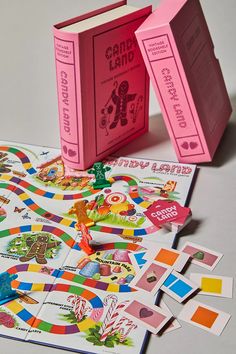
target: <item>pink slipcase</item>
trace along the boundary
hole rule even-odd
[[[140,135],[146,132],[148,128],[149,79],[134,32],[152,11],[150,6],[143,8],[114,20],[78,33],[68,33],[64,27],[127,4],[125,0],[117,3],[55,25],[53,29],[54,39],[57,86],[62,157],[66,165],[71,168],[83,170],[89,167],[96,161],[101,160]]]
[[[163,0],[160,5],[143,23],[135,33],[150,77],[160,104],[166,126],[180,162],[194,163],[211,161],[221,138],[232,111],[230,102],[225,85],[219,62],[214,53],[214,47],[201,6],[198,0]]]

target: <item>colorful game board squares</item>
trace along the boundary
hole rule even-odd
[[[232,298],[233,294],[233,278],[216,275],[211,275],[195,273],[191,273],[190,275],[190,279],[197,284],[198,284],[199,288],[201,289],[200,294],[206,295],[210,295],[222,297]]]
[[[217,264],[223,256],[223,254],[216,252],[202,246],[190,242],[186,242],[184,246],[182,247],[181,251],[191,256],[191,263],[198,265],[209,270],[213,270]]]
[[[178,302],[182,302],[192,294],[198,289],[198,286],[185,277],[173,270],[172,272],[164,282],[162,286],[161,285],[161,290],[162,290],[173,298]]]
[[[219,336],[222,332],[227,323],[230,319],[231,315],[204,304],[201,303],[194,300],[190,300],[183,308],[178,317],[179,319],[205,330],[211,333]]]

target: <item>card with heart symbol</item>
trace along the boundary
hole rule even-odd
[[[147,305],[146,300],[144,304],[143,302],[137,300],[133,300],[124,308],[123,312],[124,316],[134,321],[136,324],[144,327],[152,333],[157,334],[167,323],[172,317],[172,314],[168,311],[164,310],[157,306],[149,304]]]

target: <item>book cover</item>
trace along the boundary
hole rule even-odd
[[[198,0],[163,0],[158,8],[139,28],[136,33],[142,54],[159,101],[165,122],[179,161],[184,162],[206,162],[211,161],[224,131],[232,110],[219,63],[214,53],[214,47],[201,6]]]
[[[77,169],[84,169],[90,166],[96,161],[101,160],[133,139],[147,131],[148,123],[149,79],[134,32],[151,12],[151,6],[141,9],[137,9],[126,5],[126,0],[59,24],[54,26],[54,38],[60,127],[62,156],[66,166]]]

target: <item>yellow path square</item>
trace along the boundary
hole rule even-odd
[[[201,287],[202,291],[206,292],[210,292],[220,294],[222,293],[222,281],[221,279],[213,278],[209,278],[203,277],[201,281]]]

